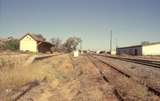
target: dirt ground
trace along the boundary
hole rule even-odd
[[[5,69],[0,69],[0,101],[121,101],[121,99],[117,93],[117,92],[124,95],[124,99],[129,99],[137,97],[141,99],[146,99],[144,101],[151,101],[147,99],[152,99],[153,101],[157,101],[158,97],[153,95],[152,93],[148,92],[148,89],[144,86],[135,81],[130,78],[123,76],[116,71],[107,66],[103,64],[98,62],[97,60],[93,61],[86,55],[82,55],[78,57],[74,58],[71,54],[63,54],[57,55],[52,57],[36,61],[29,65],[21,65],[27,60],[29,56],[21,56],[21,61],[15,65],[7,65],[7,64],[2,67]],[[119,67],[119,70],[128,70],[127,63]],[[10,60],[10,62],[14,64],[16,56],[10,56],[10,58],[5,58]],[[116,61],[112,61],[108,59],[103,59],[103,60],[113,63],[120,63]],[[138,101],[136,100],[124,100],[127,101]],[[141,74],[142,72],[138,73],[136,70],[135,73]],[[129,71],[125,71],[129,73]]]
[[[21,79],[17,79],[20,81],[23,79],[27,78],[26,82],[32,81],[37,80],[41,82],[36,86],[29,90],[23,94],[22,94],[25,88],[23,85],[18,85],[17,87],[13,86],[15,88],[12,88],[4,90],[5,92],[1,91],[0,96],[1,100],[0,101],[12,101],[16,99],[18,101],[118,101],[117,97],[113,94],[114,92],[113,88],[110,84],[106,83],[99,73],[95,66],[94,66],[86,56],[82,56],[75,58],[73,58],[71,54],[66,54],[58,56],[57,56],[42,60],[36,62],[27,67],[20,67],[23,69],[28,68],[27,70],[23,71],[21,69],[22,75],[24,71],[25,73],[23,74],[27,76],[21,76]]]
[[[54,101],[117,101],[116,97],[113,95],[113,91],[112,86],[111,86],[105,82],[97,71],[95,67],[90,61],[87,57],[83,56],[81,56],[77,58],[72,58],[73,70],[71,74],[72,74],[68,79],[70,80],[66,81],[58,86],[53,92],[53,94],[49,99],[52,101],[53,101],[54,98]]]

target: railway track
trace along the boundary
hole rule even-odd
[[[116,71],[118,71],[116,72],[126,77],[126,78],[130,78],[129,79],[134,81],[131,76],[131,75],[128,74],[118,69],[112,65],[108,64],[110,63],[105,63],[107,62],[100,60],[102,59],[97,58],[94,56],[90,54],[91,55],[87,55],[90,60],[91,60],[93,64],[95,64],[97,68],[105,80],[108,82],[112,81],[110,78],[110,81],[107,77],[110,75],[106,75],[104,74],[105,68],[103,69],[99,69],[102,68],[97,65],[98,62],[106,65],[107,66],[108,66]],[[158,99],[160,98],[157,96],[160,96],[160,94],[159,90],[157,90],[153,87],[148,86],[144,85],[143,85],[140,83],[136,81],[135,80],[136,84],[140,84],[141,86],[145,88],[146,87],[147,88],[147,92],[150,94],[151,93],[158,97]],[[123,101],[124,100],[123,93],[122,95],[116,87],[115,91],[115,95],[121,100],[119,101]],[[96,59],[96,61],[93,61],[93,59]]]
[[[87,56],[92,63],[96,66],[96,68],[100,75],[103,79],[105,82],[109,82],[109,81],[105,75],[104,75],[103,71],[101,71],[98,67],[98,65],[94,62],[90,56],[91,55],[87,55]],[[118,99],[120,100],[118,101],[124,101],[123,97],[118,93],[117,89],[114,89],[114,92],[113,92],[117,98]]]
[[[158,68],[160,68],[160,61],[154,61],[142,59],[136,59],[123,57],[113,56],[107,55],[103,55],[93,54],[95,55],[107,57],[115,59],[118,59],[124,61],[135,63],[144,65],[153,67]]]
[[[146,67],[153,68],[153,70],[155,66],[158,70],[157,66],[158,67],[159,66],[159,62],[155,61],[143,60],[142,61],[138,59],[134,59],[124,58],[112,56],[108,56],[104,55],[93,54],[93,55],[98,56],[102,56],[103,57],[115,59],[125,61],[127,62],[139,64],[143,66],[144,65]],[[123,70],[118,70],[121,72],[122,72],[129,77],[130,76],[134,78],[132,79],[135,79],[136,78],[137,82],[138,82],[146,86],[153,92],[157,95],[160,96],[160,84],[159,83],[157,84],[153,84],[156,86],[153,86],[151,82],[151,84],[147,83],[149,82],[145,80],[141,80],[141,78],[137,76],[138,77],[133,77],[134,76],[130,74],[130,73],[122,71]],[[113,68],[118,69],[116,67],[112,65],[105,61],[101,61],[105,63],[106,63],[112,67]],[[141,82],[142,81],[144,82]]]
[[[157,89],[157,88],[150,85],[145,84],[145,86],[147,86],[147,87],[150,91],[154,92],[156,95],[160,96],[160,89]],[[112,68],[114,68],[115,70],[119,71],[121,74],[126,75],[127,77],[132,77],[132,75],[130,75],[129,73],[124,72],[116,68],[116,67],[104,61],[100,60],[102,62],[112,67]],[[137,77],[140,80],[138,82],[144,85],[143,83],[140,82],[141,81],[139,77]],[[143,64],[139,62],[138,64]],[[117,60],[118,58],[116,58]],[[145,65],[144,63],[143,65]],[[148,67],[149,65],[147,65]],[[120,60],[121,60],[121,59]],[[137,61],[137,60],[136,61]],[[127,61],[128,62],[128,61]],[[131,62],[132,62],[132,61]],[[135,63],[135,62],[134,62]],[[149,63],[148,63],[149,64]],[[150,64],[151,65],[151,64]],[[153,67],[153,66],[152,67]]]

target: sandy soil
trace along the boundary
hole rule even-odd
[[[34,87],[23,95],[18,98],[18,101],[118,101],[117,97],[114,95],[114,91],[113,86],[105,82],[95,67],[86,56],[81,56],[77,58],[73,58],[70,54],[65,54],[63,55],[57,56],[42,60],[36,62],[27,67],[21,67],[22,69],[25,68],[30,68],[30,74],[28,70],[23,73],[26,75],[24,78],[26,77],[29,78],[31,74],[32,76],[30,81],[36,80],[40,81],[39,85],[38,85]],[[11,89],[6,89],[4,94],[2,94],[3,92],[0,93],[1,94],[5,96],[1,96],[1,101],[11,101],[17,98],[17,96],[23,92],[27,87],[19,86],[17,88]],[[46,79],[42,81],[41,81],[44,77]],[[26,72],[28,72],[28,76],[27,76]],[[2,97],[3,97],[4,100],[2,100]]]
[[[146,66],[139,64],[132,63],[128,62],[115,59],[103,57],[98,57],[100,58],[104,61],[112,65],[121,71],[129,75],[138,81],[142,82],[143,84],[147,84],[149,86],[157,87],[157,89],[160,89],[160,70],[159,68],[149,67],[151,66]]]
[[[23,67],[24,66],[16,67],[13,71],[7,72],[5,73],[11,73],[14,71],[18,72],[19,72],[19,75],[11,75],[8,79],[12,76],[13,80],[8,80],[9,82],[0,83],[1,84],[11,85],[7,87],[12,87],[3,91],[5,92],[0,92],[0,101],[12,101],[18,97],[17,101],[119,101],[119,99],[115,93],[115,89],[117,89],[125,93],[126,91],[132,96],[136,96],[138,95],[144,97],[149,95],[150,94],[146,93],[146,88],[144,88],[140,85],[135,86],[136,82],[134,82],[128,78],[122,76],[118,74],[114,71],[108,68],[104,68],[105,66],[101,65],[99,66],[107,70],[104,71],[106,75],[110,80],[110,82],[108,82],[104,79],[100,73],[99,69],[91,62],[87,56],[83,55],[76,58],[73,58],[71,54],[62,54],[64,55],[55,56],[45,59],[37,61],[30,65]],[[23,94],[22,93],[30,86],[28,85],[23,86],[25,84],[32,81],[38,81],[38,85],[35,86]],[[136,91],[141,90],[141,93]],[[111,62],[113,61],[107,60]]]

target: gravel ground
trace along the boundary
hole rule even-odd
[[[134,96],[139,95],[139,97],[144,97],[149,95],[151,94],[146,93],[146,88],[139,85],[136,86],[136,88],[134,84],[137,82],[134,82],[128,78],[125,77],[118,74],[109,68],[105,70],[106,77],[111,80],[111,82],[107,82],[102,76],[96,66],[91,62],[87,56],[83,55],[76,58],[73,58],[71,54],[63,54],[65,55],[56,56],[42,60],[40,60],[36,62],[29,66],[30,70],[33,67],[34,72],[29,73],[27,69],[28,75],[33,75],[30,73],[34,73],[34,75],[37,79],[34,80],[38,80],[39,84],[34,87],[19,98],[17,101],[119,101],[119,99],[115,93],[115,88],[122,92],[126,92],[130,94],[128,95]],[[124,71],[130,73],[133,75],[146,76],[146,74],[142,74],[142,72],[148,74],[150,70],[143,70],[144,67],[137,67],[137,65],[133,64],[132,65],[125,63],[126,64],[125,66],[121,65],[119,69],[121,69],[126,70]],[[19,87],[14,89],[6,90],[6,94],[4,93],[5,96],[3,96],[4,100],[2,100],[1,95],[0,97],[0,101],[9,101],[13,101],[13,97],[15,97],[19,94],[23,92],[23,90],[27,88],[27,86],[25,87]],[[115,61],[108,59],[102,59],[104,60],[114,64],[117,63],[117,65],[121,62],[119,61]],[[154,70],[153,71],[157,75],[152,77],[157,77],[158,80],[159,76],[158,71]],[[131,96],[130,100],[125,100],[128,101],[134,101]],[[103,69],[107,66],[102,65]],[[127,94],[123,93],[121,93],[125,96]],[[27,78],[28,77],[26,72],[25,74]],[[23,68],[29,68],[27,67],[20,67]],[[125,69],[129,67],[131,69]],[[137,91],[141,91],[140,90],[142,91],[137,93]],[[12,98],[10,99],[5,99],[7,98]],[[146,100],[144,99],[144,101],[148,101]],[[155,100],[153,99],[153,101],[157,101]],[[127,96],[126,99],[128,99]],[[43,80],[41,79],[44,78]]]
[[[154,68],[145,67],[145,66],[133,63],[131,63],[115,59],[108,58],[99,56],[94,56],[101,60],[113,66],[124,73],[130,76],[128,80],[123,77],[122,76],[114,73],[113,70],[103,68],[104,71],[107,78],[108,77],[111,81],[113,85],[118,86],[118,89],[122,89],[130,96],[129,92],[131,91],[132,92],[131,96],[133,97],[129,97],[134,99],[134,95],[137,100],[133,100],[136,101],[140,98],[142,101],[146,100],[148,101],[152,100],[154,101],[158,101],[159,98],[153,96],[153,94],[147,93],[148,91],[146,87],[145,89],[145,85],[152,87],[158,90],[160,86],[159,77],[155,76],[160,72],[154,70]],[[105,67],[103,65],[99,67]],[[138,83],[136,82],[134,81],[138,81]],[[138,99],[136,97],[137,95]],[[131,99],[129,100],[133,101]],[[134,64],[134,69],[133,67]],[[150,71],[147,70],[149,69]],[[128,87],[128,92],[127,90]]]
[[[118,99],[114,94],[114,90],[113,86],[108,83],[103,79],[99,73],[96,68],[86,56],[81,56],[77,58],[73,58],[71,55],[65,54],[67,55],[63,55],[50,58],[39,61],[34,64],[34,66],[37,65],[37,69],[39,68],[38,66],[45,66],[45,68],[50,68],[50,72],[52,73],[50,78],[46,78],[46,80],[45,80],[38,85],[34,87],[18,99],[18,101],[118,101]],[[9,95],[8,93],[8,98],[19,93],[22,90],[18,89],[15,91],[11,91]],[[1,100],[3,101],[7,101],[7,100]],[[13,100],[9,100],[8,101],[12,101]]]
[[[152,67],[139,64],[128,62],[115,59],[103,57],[98,56],[98,58],[100,58],[104,61],[112,65],[118,69],[122,71],[127,74],[128,74],[139,81],[138,79],[140,79],[140,83],[141,82],[146,85],[146,84],[157,88],[158,89],[160,89],[160,69]]]

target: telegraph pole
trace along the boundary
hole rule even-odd
[[[82,39],[80,42],[80,50],[82,50]]]
[[[80,47],[81,55],[83,53],[82,50],[82,39],[80,42]]]
[[[112,29],[110,32],[110,55],[112,51]]]

